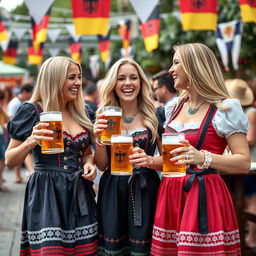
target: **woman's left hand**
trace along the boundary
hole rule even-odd
[[[96,178],[97,174],[97,171],[94,165],[90,163],[86,163],[85,165],[84,163],[84,174],[82,174],[82,177],[91,181],[92,181]]]
[[[129,156],[130,162],[130,163],[134,164],[135,169],[136,168],[145,167],[149,165],[150,163],[150,156],[147,155],[144,150],[138,147],[134,147],[136,148],[133,148],[133,154]]]
[[[200,165],[204,163],[204,153],[191,146],[188,140],[181,140],[180,143],[184,144],[187,146],[177,148],[171,151],[170,154],[175,156],[170,159],[171,162],[176,162],[177,165],[182,164],[192,165],[196,165],[200,164]]]

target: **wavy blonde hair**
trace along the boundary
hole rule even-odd
[[[74,64],[78,66],[79,70],[82,72],[80,64],[68,57],[62,56],[56,56],[48,59],[43,63],[41,67],[38,75],[37,80],[30,102],[41,102],[44,111],[61,111],[61,107],[63,106],[63,95],[62,91],[70,64]],[[78,90],[78,95],[76,99],[67,103],[67,108],[70,113],[71,117],[78,123],[82,126],[86,128],[90,131],[92,131],[92,124],[86,113],[86,111],[83,99],[82,86],[80,86]]]
[[[101,113],[103,107],[108,106],[120,106],[119,99],[115,92],[115,88],[117,81],[118,72],[121,65],[130,64],[134,66],[138,72],[140,78],[141,84],[141,88],[137,98],[138,106],[138,110],[140,108],[143,119],[143,124],[147,127],[152,131],[153,138],[153,142],[155,141],[158,135],[157,131],[158,127],[158,120],[156,117],[154,104],[152,98],[152,90],[149,82],[144,72],[137,62],[131,59],[127,58],[121,58],[112,66],[106,75],[100,91],[100,97],[99,95],[100,103],[100,107],[97,113]]]
[[[218,62],[212,50],[205,45],[198,43],[188,43],[190,44],[179,45],[173,46],[174,50],[179,54],[179,60],[188,78],[189,82],[189,86],[197,92],[205,101],[216,105],[219,109],[224,110],[230,109],[221,103],[223,99],[230,98],[230,96],[226,88],[223,75]],[[180,100],[188,96],[188,92],[184,89],[180,94]]]

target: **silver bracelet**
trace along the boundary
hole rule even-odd
[[[199,150],[204,153],[204,162],[202,165],[198,165],[196,166],[200,169],[208,169],[210,167],[212,160],[211,154],[212,154],[211,152],[204,150]]]

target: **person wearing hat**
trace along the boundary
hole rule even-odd
[[[252,162],[256,162],[256,107],[252,105],[256,99],[256,88],[255,86],[254,91],[248,86],[247,82],[241,79],[235,79],[231,80],[227,80],[226,85],[230,95],[234,98],[239,99],[246,115],[248,117],[250,125],[247,135],[247,140],[250,147],[250,154]],[[246,209],[247,211],[253,214],[256,214],[256,176],[246,175],[244,179],[244,186]],[[252,248],[256,248],[256,224],[252,222],[248,222],[248,231],[245,242],[247,247]]]

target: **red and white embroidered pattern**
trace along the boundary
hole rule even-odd
[[[201,247],[216,246],[224,244],[225,246],[240,243],[239,231],[238,229],[233,231],[227,232],[221,231],[204,234],[192,232],[180,232],[178,233],[174,230],[167,230],[154,226],[153,231],[153,239],[154,239],[161,242],[172,243],[176,243],[178,247],[179,246],[181,245]]]

